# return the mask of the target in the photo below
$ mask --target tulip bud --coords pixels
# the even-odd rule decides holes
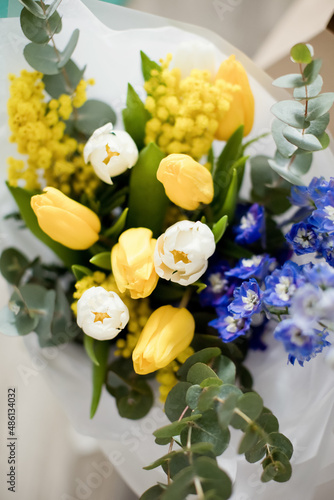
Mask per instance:
[[[152,231],[146,228],[131,228],[122,233],[117,244],[112,248],[111,257],[112,269],[116,282],[117,286],[122,294],[125,290],[129,290],[131,298],[135,299],[142,298],[149,296],[157,285],[158,276],[154,268],[153,256],[156,243],[156,240],[152,238]]]
[[[138,157],[138,150],[132,138],[127,132],[118,130],[113,131],[113,125],[110,122],[94,131],[94,132],[87,142],[84,148],[84,159],[86,163],[90,162],[97,176],[106,183],[113,184],[111,178],[119,175],[136,164]]]
[[[105,290],[102,286],[90,288],[83,293],[77,304],[77,323],[83,330],[85,334],[98,340],[107,340],[116,337],[121,330],[124,329],[129,320],[129,312],[127,307],[115,292]]]
[[[45,194],[36,195],[31,198],[31,206],[37,218],[39,226],[51,238],[67,247],[77,250],[83,250],[89,248],[98,240],[101,227],[100,221],[98,217],[93,211],[81,204],[71,199],[57,189],[52,187],[46,187],[44,190]]]
[[[194,334],[195,326],[194,318],[188,310],[184,308],[176,308],[170,305],[159,307],[151,314],[140,336],[132,356],[135,373],[144,374],[150,373],[166,366],[188,347],[192,340]]]
[[[167,196],[173,203],[187,210],[196,210],[201,202],[207,204],[212,201],[214,192],[213,187],[213,180],[210,172],[202,165],[189,156],[184,154],[171,154],[161,161],[157,173],[157,179],[163,184]]]
[[[167,280],[178,283],[185,286],[193,283],[206,271],[208,264],[208,258],[215,252],[215,246],[214,235],[208,226],[198,221],[194,222],[184,220],[176,223],[167,229],[167,231],[158,238],[154,256],[154,262],[156,271],[159,276]]]
[[[228,59],[222,62],[216,76],[216,80],[221,79],[231,84],[240,86],[240,90],[233,93],[233,99],[227,112],[219,124],[216,133],[216,139],[227,141],[240,125],[244,125],[244,136],[248,135],[252,129],[254,118],[254,98],[250,86],[247,74],[241,63],[235,60],[235,56],[231,55]]]

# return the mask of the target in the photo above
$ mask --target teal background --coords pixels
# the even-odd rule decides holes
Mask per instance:
[[[11,17],[18,17],[22,8],[22,5],[17,1],[19,0],[0,0],[0,18]],[[99,0],[101,1],[118,5],[125,5],[127,2],[127,0]]]

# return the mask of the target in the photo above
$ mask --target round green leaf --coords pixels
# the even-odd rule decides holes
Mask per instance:
[[[294,174],[291,170],[292,169],[289,170],[283,166],[279,165],[273,160],[268,159],[268,162],[271,168],[283,178],[292,184],[297,185],[302,185],[304,184],[301,179],[299,175]]]
[[[116,116],[112,108],[107,104],[103,102],[98,100],[93,99],[91,100],[87,100],[83,106],[77,109],[77,118],[73,123],[76,130],[82,133],[88,137],[97,129],[109,122],[115,124],[116,120]]]
[[[272,83],[272,85],[283,88],[296,88],[301,87],[305,85],[304,81],[301,75],[299,74],[288,74],[275,79]]]
[[[254,420],[258,418],[262,411],[263,407],[263,401],[261,397],[257,393],[253,392],[249,392],[244,394],[239,398],[237,407],[251,419]]]
[[[256,431],[252,426],[248,426],[245,431],[245,434],[241,441],[239,446],[238,451],[239,454],[243,454],[251,449],[259,440],[259,435]]]
[[[58,99],[61,94],[72,94],[80,81],[83,77],[86,66],[80,70],[74,62],[70,59],[66,64],[63,69],[66,73],[66,79],[63,71],[56,75],[44,75],[43,80],[45,87],[45,91],[53,98]]]
[[[58,13],[54,12],[52,16],[48,20],[39,18],[34,15],[27,9],[23,8],[20,15],[20,20],[21,28],[25,36],[31,41],[37,44],[44,44],[49,42],[51,36],[61,31],[62,24],[61,19]],[[39,4],[41,2],[36,2]]]
[[[320,59],[315,59],[307,65],[304,69],[303,74],[305,81],[306,84],[309,85],[314,82],[318,75],[322,65],[322,60]]]
[[[323,83],[323,79],[319,74],[315,79],[310,85],[306,85],[306,89],[305,86],[305,82],[303,86],[304,87],[295,88],[293,95],[295,99],[301,100],[306,98],[309,99],[317,96],[321,91]]]
[[[246,460],[250,463],[255,463],[263,458],[266,452],[266,446],[265,448],[266,443],[264,439],[258,441],[254,446],[246,451],[245,456]]]
[[[186,395],[189,388],[191,384],[187,382],[180,382],[175,385],[169,393],[166,400],[165,405],[165,411],[166,415],[171,422],[177,421],[180,417],[187,405],[186,400]],[[190,408],[184,416],[189,416],[191,412]]]
[[[322,146],[319,140],[313,135],[309,133],[303,133],[299,130],[290,126],[286,126],[283,131],[283,136],[292,144],[303,150],[312,152],[321,150]]]
[[[288,459],[290,459],[292,455],[293,451],[293,447],[292,444],[288,438],[282,434],[277,432],[274,432],[269,435],[269,444],[274,447],[277,448],[286,455]]]
[[[128,418],[133,420],[137,420],[144,417],[148,413],[152,406],[154,399],[153,394],[150,388],[145,380],[139,379],[136,383],[136,388],[131,390],[126,394],[116,399],[117,408],[121,417]]]
[[[232,393],[225,399],[224,403],[220,403],[217,407],[217,413],[219,425],[223,428],[226,428],[230,423],[234,415],[234,410],[237,404],[237,403],[239,396],[240,395]]]
[[[316,119],[328,112],[332,106],[334,101],[334,92],[329,92],[320,95],[308,101],[307,120],[311,121]]]
[[[6,280],[10,283],[16,285],[18,284],[23,274],[29,263],[28,259],[20,252],[14,248],[6,248],[2,253],[0,259],[0,269],[1,273]]]
[[[199,384],[204,380],[211,377],[218,378],[216,374],[210,367],[203,363],[197,363],[191,367],[188,372],[187,378],[188,382],[190,382],[193,384]]]
[[[195,409],[197,406],[199,397],[202,393],[202,389],[199,384],[198,386],[197,384],[189,387],[189,388],[186,395],[186,402],[188,406],[192,409]]]
[[[325,114],[316,119],[311,122],[310,126],[306,129],[308,134],[312,134],[316,136],[317,137],[321,136],[325,131],[329,123],[330,119],[330,115],[329,113],[325,113]]]
[[[178,376],[183,379],[185,378],[191,366],[199,362],[203,363],[207,363],[214,358],[220,356],[221,350],[217,347],[208,347],[197,352],[190,356],[180,368],[177,373]]]
[[[271,127],[272,134],[278,150],[280,154],[287,158],[291,157],[296,150],[297,146],[288,141],[286,137],[283,135],[283,131],[287,128],[287,125],[281,121],[277,119],[275,119],[272,124],[272,129]]]
[[[57,55],[54,49],[49,45],[38,45],[34,43],[30,43],[24,47],[23,53],[26,60],[34,69],[44,74],[49,75],[57,75],[60,71],[58,67],[58,60]]]
[[[297,128],[307,128],[309,122],[305,118],[305,107],[300,102],[296,101],[289,100],[285,100],[275,104],[271,107],[271,111],[278,119],[291,126]]]
[[[216,412],[212,410],[208,410],[195,422],[191,434],[191,444],[202,442],[213,444],[213,453],[217,456],[222,454],[228,446],[230,439],[230,433],[227,428],[223,429],[220,426],[218,422]],[[181,441],[184,447],[187,443],[188,435],[188,429],[186,429],[181,432]]]
[[[294,45],[291,50],[290,53],[292,59],[295,63],[306,64],[310,63],[312,60],[312,55],[310,49],[308,45],[301,43],[297,43],[299,44]]]

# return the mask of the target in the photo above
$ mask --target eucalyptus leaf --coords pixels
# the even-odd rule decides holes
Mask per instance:
[[[308,99],[315,97],[321,92],[323,84],[323,80],[321,76],[319,74],[310,85],[305,86],[305,82],[303,87],[295,88],[293,95],[294,98],[299,100]]]
[[[152,391],[150,387],[144,379],[138,379],[135,384],[133,388],[124,392],[124,394],[120,395],[116,398],[116,402],[119,414],[121,417],[136,420],[140,419],[147,415],[152,406],[154,399]]]
[[[187,381],[193,384],[199,384],[204,380],[209,377],[213,377],[218,378],[216,374],[210,367],[203,363],[197,363],[190,367],[190,368],[187,375]]]
[[[153,143],[151,143],[140,152],[138,160],[136,164],[131,171],[129,201],[129,210],[127,218],[127,227],[145,227],[151,229],[154,237],[158,237],[162,231],[162,226],[169,201],[164,191],[163,185],[157,180],[156,175],[160,162],[165,157],[164,153]]]
[[[231,393],[225,398],[224,402],[220,402],[217,408],[217,413],[219,425],[223,428],[227,428],[231,421],[234,416],[234,411],[236,407],[239,396],[240,395],[235,393]]]
[[[66,46],[64,50],[60,53],[60,59],[58,62],[58,68],[63,68],[67,63],[70,59],[76,47],[79,37],[79,30],[75,29],[72,34],[69,41]]]
[[[311,62],[312,60],[312,55],[310,49],[306,44],[302,43],[298,43],[291,48],[290,54],[293,61],[300,64],[307,64]]]
[[[287,482],[290,478],[292,474],[292,470],[291,465],[288,459],[285,454],[280,451],[276,450],[272,452],[272,456],[275,462],[276,467],[278,471],[274,478],[275,483],[276,482]]]
[[[23,275],[29,264],[28,259],[20,252],[15,248],[6,248],[2,253],[0,259],[0,270],[3,277],[11,284],[18,285]]]
[[[274,119],[272,123],[271,131],[278,150],[283,156],[288,158],[292,156],[292,154],[296,151],[297,147],[289,142],[283,133],[287,126],[287,125],[278,119]],[[253,159],[252,157],[251,163]]]
[[[182,430],[189,427],[189,423],[199,420],[203,416],[200,414],[195,414],[190,416],[158,429],[158,430],[154,431],[153,435],[158,438],[171,438],[180,435]]]
[[[313,159],[312,153],[307,153],[309,152],[304,153],[303,151],[303,153],[296,155],[293,162],[291,163],[290,168],[291,173],[294,174],[298,175],[298,176],[306,174],[309,170],[312,164],[312,157]]]
[[[277,419],[273,414],[269,413],[262,413],[256,420],[256,424],[260,426],[267,434],[269,434],[273,432],[278,432],[279,426],[278,420]]]
[[[59,74],[60,70],[58,66],[58,58],[56,53],[54,49],[49,45],[38,45],[34,43],[30,43],[24,47],[23,53],[26,60],[31,67],[40,72],[47,75],[54,75]]]
[[[228,358],[225,356],[220,356],[220,357],[216,359],[213,366],[218,376],[224,383],[225,384],[233,384],[235,383],[236,371],[236,367],[234,363]]]
[[[102,388],[104,384],[107,371],[107,364],[110,346],[108,341],[96,341],[95,346],[95,354],[98,365],[93,363],[93,390],[91,403],[90,414],[90,418],[93,418],[95,414],[98,407],[102,391]]]
[[[311,122],[310,126],[306,129],[308,134],[312,134],[316,136],[317,137],[321,136],[325,131],[326,130],[330,120],[330,115],[329,113],[325,113],[325,114],[316,119]]]
[[[179,419],[185,409],[187,405],[186,400],[186,395],[189,388],[191,384],[187,382],[180,382],[174,386],[168,394],[165,404],[165,412],[168,419],[173,422]],[[188,416],[192,413],[188,409],[184,416]]]
[[[57,99],[63,94],[71,95],[73,93],[80,81],[83,77],[86,67],[86,66],[81,69],[70,59],[63,68],[63,71],[62,71],[56,75],[43,75],[42,79],[45,86],[45,90],[52,98]],[[67,74],[65,79],[64,72]]]
[[[305,81],[306,85],[309,85],[314,82],[318,75],[320,71],[322,64],[322,60],[320,59],[314,59],[313,61],[308,64],[307,65],[304,69],[303,74]]]
[[[56,11],[48,20],[39,18],[34,15],[26,8],[21,10],[20,18],[20,22],[22,31],[27,38],[31,41],[37,44],[43,44],[48,43],[51,37],[55,34],[61,31],[62,24],[61,19],[58,13]]]
[[[283,136],[291,143],[301,149],[312,152],[321,150],[322,146],[319,140],[313,135],[309,133],[303,133],[302,131],[292,127],[286,126],[283,131]]]
[[[88,137],[98,128],[110,122],[114,125],[116,122],[116,116],[114,110],[107,104],[98,100],[92,99],[86,101],[85,104],[76,110],[76,117],[75,121],[72,117],[73,124],[76,130]]]
[[[260,460],[265,456],[266,452],[266,443],[264,439],[260,439],[252,448],[250,448],[245,452],[245,456],[246,460],[250,463],[255,463]]]
[[[62,0],[54,0],[47,8],[45,14],[47,19],[50,19],[60,4]]]
[[[199,396],[201,395],[202,391],[203,390],[201,386],[197,384],[193,384],[195,385],[190,386],[187,392],[186,397],[186,403],[191,409],[195,409],[197,407],[198,403]]]
[[[238,452],[239,454],[243,454],[252,449],[254,445],[258,442],[259,438],[259,436],[254,427],[250,425],[246,428],[244,436],[241,441],[239,445]]]
[[[334,102],[334,92],[327,92],[329,93],[324,93],[308,101],[307,120],[311,121],[316,119],[328,112],[332,106]]]
[[[304,105],[297,101],[285,100],[275,104],[271,107],[271,111],[275,117],[287,124],[293,127],[298,128],[308,128],[309,122],[305,118],[305,110]]]
[[[32,317],[23,311],[20,311],[17,315],[7,306],[0,310],[0,333],[10,337],[17,336],[26,335],[33,331],[38,322],[39,318],[36,316]]]
[[[278,432],[274,432],[269,434],[269,439],[268,441],[270,445],[276,448],[277,448],[286,455],[288,459],[290,459],[292,455],[293,451],[293,447],[292,444],[288,438],[282,434]]]
[[[30,12],[35,16],[38,18],[43,19],[45,19],[46,15],[44,13],[42,8],[33,0],[19,0],[20,3]]]
[[[324,132],[324,133],[319,136],[319,141],[321,142],[322,148],[322,149],[326,149],[329,145],[330,143],[330,139],[328,134]]]
[[[262,199],[266,194],[267,186],[272,184],[273,178],[273,172],[269,164],[269,157],[262,155],[258,155],[251,158],[250,162],[251,168],[251,176],[252,186],[255,193]]]
[[[194,472],[192,466],[182,469],[179,473],[174,476],[173,481],[164,492],[161,497],[161,500],[183,500],[187,498],[188,494],[192,491],[191,487],[193,482]]]
[[[200,396],[199,395],[197,410],[203,413],[208,410],[213,409],[214,406],[216,401],[216,398],[219,394],[219,386],[217,385],[211,385],[211,386],[203,388],[203,390]],[[219,379],[215,379],[220,382]]]
[[[190,368],[192,366],[199,362],[203,363],[207,363],[211,360],[221,355],[221,350],[217,347],[209,347],[199,351],[195,353],[187,359],[179,369],[177,374],[181,379],[185,379]]]
[[[227,474],[218,467],[216,461],[209,457],[199,457],[194,463],[194,469],[195,473],[200,479],[203,486],[203,490],[206,492],[214,492],[215,496],[208,497],[206,494],[205,499],[214,498],[217,500],[227,500],[231,496],[232,490],[232,484],[230,479]]]
[[[297,185],[302,185],[304,184],[299,176],[295,174],[288,169],[279,165],[273,160],[269,159],[268,162],[271,168],[283,178],[292,184]]]
[[[93,256],[90,260],[90,264],[91,263],[103,269],[107,270],[111,270],[111,255],[110,251],[106,251],[108,252],[102,252]]]
[[[150,117],[149,113],[146,109],[143,102],[142,102],[132,86],[128,83],[128,88],[126,104],[127,107],[122,111],[123,117],[123,121],[125,129],[130,135],[136,144],[140,151],[144,146],[145,130],[146,123]]]
[[[141,495],[140,500],[161,500],[161,496],[164,491],[164,489],[159,485],[155,485],[147,490]]]
[[[156,70],[160,73],[162,69],[160,65],[154,61],[149,58],[143,51],[140,51],[141,61],[141,67],[143,76],[145,81],[149,80],[151,77],[151,72],[152,70]]]
[[[304,80],[300,74],[289,74],[279,77],[272,82],[272,85],[283,88],[298,88],[304,86],[305,86]]]
[[[202,415],[200,419],[196,420],[192,429],[191,436],[191,443],[192,445],[199,442],[211,443],[213,446],[213,452],[215,456],[221,455],[228,446],[230,439],[230,433],[228,429],[222,429],[218,422],[216,412],[213,410],[208,410]],[[185,430],[181,432],[181,441],[184,446],[186,445],[188,438],[188,432],[186,428]]]

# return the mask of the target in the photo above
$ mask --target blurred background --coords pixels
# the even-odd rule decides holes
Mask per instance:
[[[21,340],[0,336],[0,349],[1,355],[0,374],[1,386],[0,441],[1,445],[0,462],[1,477],[0,492],[1,500],[12,498],[19,500],[133,500],[137,498],[122,481],[115,470],[107,471],[106,459],[93,439],[78,435],[71,427],[60,405],[45,383],[38,360],[32,360],[28,355]],[[325,25],[333,5],[333,0],[227,0],[119,0],[111,3],[207,28],[215,32],[245,53],[263,67],[268,67],[287,52],[288,45],[314,37]],[[4,441],[7,425],[7,408],[6,403],[8,387],[16,387],[18,392],[17,412],[19,441],[17,450],[18,458],[17,493],[7,492],[5,473],[7,469]],[[0,17],[16,17],[20,9],[18,0],[0,0]],[[96,469],[105,470],[103,480],[94,482],[92,478]],[[83,0],[89,8],[96,7],[104,0]],[[5,293],[1,297],[1,306],[6,303],[7,297]]]

